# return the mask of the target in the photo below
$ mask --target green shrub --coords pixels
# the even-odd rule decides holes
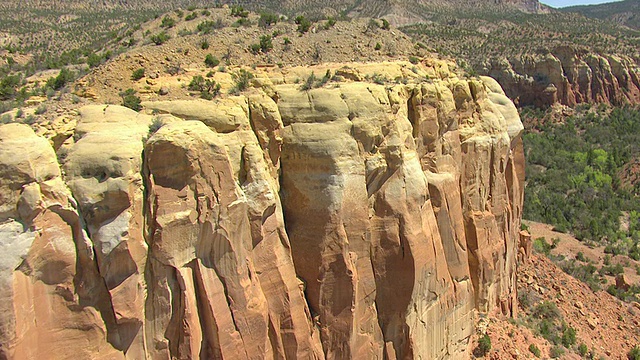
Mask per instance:
[[[252,25],[251,21],[247,18],[239,18],[236,22],[231,25],[235,27],[243,26],[247,27]]]
[[[64,87],[65,85],[73,80],[75,76],[71,71],[66,68],[62,68],[59,74],[54,78],[49,78],[47,81],[45,86],[49,88],[54,90],[58,90]]]
[[[576,330],[570,326],[566,326],[563,331],[562,337],[561,340],[562,344],[567,348],[569,348],[576,343]]]
[[[639,346],[635,346],[628,352],[627,356],[629,360],[640,360],[640,348]]]
[[[35,115],[31,114],[27,116],[23,121],[24,124],[31,125],[35,123],[36,121]]]
[[[583,357],[585,357],[588,353],[588,348],[586,344],[582,343],[577,348],[579,354]]]
[[[132,80],[137,81],[141,79],[145,76],[145,68],[140,68],[133,71],[131,77]]]
[[[302,85],[301,90],[308,90],[313,88],[316,81],[316,77],[314,72],[312,72],[306,80],[304,84]]]
[[[185,17],[185,21],[190,21],[196,19],[198,15],[197,14],[196,12],[193,12],[189,14]]]
[[[213,54],[207,54],[205,58],[204,62],[206,66],[212,68],[217,66],[220,64],[220,60],[212,55]]]
[[[548,301],[543,301],[536,305],[533,310],[531,314],[535,317],[539,319],[544,319],[553,320],[559,318],[561,314],[555,303]]]
[[[241,69],[237,72],[232,74],[232,78],[234,79],[235,83],[234,87],[231,90],[231,92],[236,94],[245,90],[250,86],[250,80],[254,78],[254,75],[245,69]]]
[[[534,344],[530,344],[529,346],[529,350],[535,357],[539,358],[541,354],[541,352],[539,348]]]
[[[543,254],[547,256],[549,256],[551,249],[553,249],[553,244],[548,243],[544,237],[539,237],[534,240],[533,245],[533,249],[538,253]]]
[[[260,50],[265,53],[269,51],[273,48],[272,41],[272,37],[269,35],[264,35],[260,37]]]
[[[279,19],[279,15],[272,13],[264,12],[260,14],[260,18],[258,24],[263,27],[267,27],[273,25],[277,23]]]
[[[15,75],[8,75],[4,77],[0,80],[0,100],[7,100],[13,98],[17,93],[16,89],[21,81],[21,76],[17,74]]]
[[[46,113],[47,111],[48,110],[46,105],[45,104],[41,104],[36,108],[34,112],[36,115],[40,115]]]
[[[379,42],[377,42],[374,48],[376,51],[381,50],[382,46]]]
[[[122,99],[122,106],[132,109],[136,111],[140,111],[142,107],[141,106],[141,100],[136,94],[135,90],[130,88],[125,91],[121,92],[120,95]]]
[[[325,29],[329,29],[336,25],[336,19],[333,17],[329,17],[326,23],[325,24]]]
[[[250,51],[254,54],[258,54],[260,51],[260,44],[258,43],[254,43],[249,46]]]
[[[165,32],[163,31],[159,33],[152,36],[150,37],[151,41],[157,45],[160,45],[166,43],[170,38],[170,36]]]
[[[224,27],[224,24],[221,19],[217,19],[216,21],[208,20],[201,22],[197,27],[197,31],[203,34],[208,34],[212,32],[214,31],[212,30],[220,29]]]
[[[565,350],[562,346],[556,345],[550,349],[550,357],[553,358],[559,358],[563,356],[565,352]]]
[[[382,85],[386,84],[388,82],[388,78],[386,76],[376,73],[375,72],[371,78],[372,81],[377,84]]]
[[[305,33],[308,32],[311,26],[311,22],[303,16],[301,15],[295,18],[295,22],[298,26],[297,31],[301,33]]]
[[[476,355],[480,357],[484,357],[491,349],[492,345],[491,340],[488,334],[484,334],[478,341],[478,345],[475,351],[474,350],[474,355]]]
[[[624,273],[624,269],[622,265],[620,264],[617,264],[613,265],[606,265],[601,268],[599,272],[604,275],[615,276]]]
[[[6,124],[12,122],[12,118],[11,114],[5,114],[0,116],[0,124]]]
[[[200,92],[200,97],[204,99],[210,100],[219,94],[221,86],[211,79],[206,79],[199,75],[198,76],[194,76],[188,87],[188,89],[192,91],[196,91]]]
[[[202,41],[200,45],[201,49],[204,50],[208,49],[210,45],[208,41],[206,39]]]
[[[94,53],[92,53],[88,55],[86,63],[90,66],[88,67],[95,67],[101,64],[104,58]]]
[[[176,23],[175,19],[174,19],[168,15],[163,18],[160,26],[164,28],[172,28]]]
[[[242,6],[238,5],[234,5],[232,6],[231,7],[231,15],[236,17],[247,18],[249,14],[249,12],[245,10],[244,9]]]
[[[387,30],[391,29],[390,28],[390,24],[386,19],[382,19],[382,29]]]
[[[419,58],[415,56],[410,56],[409,59],[410,63],[415,64],[413,65],[418,64],[419,60]]]

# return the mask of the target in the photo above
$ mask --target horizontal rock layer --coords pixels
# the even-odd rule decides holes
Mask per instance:
[[[80,109],[74,134],[64,142],[54,136],[58,159],[50,143],[23,124],[0,126],[1,247],[0,264],[0,358],[7,359],[244,359],[347,359],[466,358],[475,312],[515,312],[515,272],[523,194],[522,126],[515,107],[491,78],[458,79],[441,63],[421,66],[437,76],[389,86],[352,79],[303,92],[298,85],[260,85],[240,96],[204,101],[158,102],[144,105],[162,114],[154,117],[111,105],[92,105]],[[389,63],[380,66],[400,71],[406,64]]]
[[[620,55],[601,55],[564,46],[556,48],[546,54],[526,55],[507,59],[503,58],[491,61],[485,72],[499,82],[508,96],[521,106],[531,105],[545,107],[556,103],[571,106],[581,103],[605,103],[613,105],[634,104],[640,103],[640,67],[630,58]]]

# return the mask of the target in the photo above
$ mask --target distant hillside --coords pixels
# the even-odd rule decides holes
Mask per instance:
[[[640,29],[640,0],[626,0],[624,1],[608,3],[598,5],[578,6],[569,7],[561,9],[561,11],[568,12],[577,12],[582,14],[585,16],[605,20],[610,20],[622,25],[637,29]]]
[[[426,21],[430,21],[434,14],[461,10],[482,8],[500,12],[514,10],[529,13],[547,13],[554,10],[536,0],[493,0],[489,1],[471,0],[413,0],[409,1],[395,0],[374,0],[370,1],[354,0],[289,0],[281,1],[269,0],[265,1],[241,0],[239,3],[253,10],[268,9],[289,14],[304,14],[312,17],[317,16],[379,17],[383,17],[389,20],[392,24],[397,26]]]

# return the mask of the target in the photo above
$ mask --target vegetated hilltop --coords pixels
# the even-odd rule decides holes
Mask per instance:
[[[567,7],[560,9],[560,11],[567,12],[575,12],[580,13],[587,17],[596,18],[603,20],[607,20],[636,29],[640,29],[640,1],[636,0],[625,0],[595,5],[575,6]]]
[[[56,113],[45,109],[65,104],[69,108],[80,106],[86,96],[107,103],[121,103],[119,92],[132,88],[143,99],[189,97],[193,91],[188,89],[188,85],[194,75],[209,75],[224,86],[232,83],[231,73],[226,71],[228,65],[243,65],[262,69],[287,65],[312,64],[322,62],[382,61],[401,58],[417,63],[418,58],[429,53],[424,49],[415,47],[411,39],[396,29],[392,29],[380,19],[363,19],[351,21],[337,21],[333,19],[314,21],[303,18],[296,23],[293,19],[285,20],[272,13],[260,15],[238,8],[196,9],[166,13],[147,23],[131,28],[113,51],[103,50],[101,54],[110,53],[108,59],[104,56],[92,56],[77,58],[82,65],[68,66],[64,72],[39,72],[32,76],[24,66],[13,64],[0,67],[0,73],[7,73],[0,81],[0,112],[13,111],[6,116],[32,121],[45,117],[54,120]],[[88,72],[90,74],[78,84],[77,95],[69,94],[66,84]],[[397,81],[382,78],[377,81]],[[314,74],[321,78],[326,74]]]
[[[356,19],[351,21],[329,20],[311,21],[305,18],[285,21],[272,14],[260,15],[243,10],[232,15],[233,8],[208,9],[204,16],[201,9],[187,14],[199,14],[194,20],[179,19],[172,12],[144,25],[132,34],[137,44],[133,49],[98,68],[80,81],[75,93],[103,102],[120,103],[119,92],[131,87],[138,92],[143,100],[187,98],[191,93],[187,85],[195,75],[213,79],[227,89],[233,85],[231,66],[242,66],[257,75],[275,68],[326,63],[385,61],[397,59],[410,60],[417,64],[418,58],[430,53],[424,49],[415,46],[411,39],[398,30],[386,27],[380,19]],[[386,83],[402,82],[403,79],[390,78],[380,73],[377,82]],[[132,77],[133,70],[144,69],[144,77],[137,79]],[[285,80],[305,83],[306,77],[298,75]],[[162,25],[167,22],[174,23],[171,27]],[[317,78],[322,78],[325,74],[316,73]]]
[[[430,21],[433,14],[443,11],[457,11],[461,9],[467,9],[488,8],[500,11],[511,10],[517,10],[532,13],[545,13],[553,10],[535,0],[495,0],[490,2],[475,0],[414,0],[410,1],[394,0],[389,1],[379,0],[368,1],[340,0],[327,0],[315,1],[311,0],[293,1],[240,1],[246,7],[256,10],[266,8],[289,15],[302,14],[316,18],[320,16],[349,17],[363,17],[386,18],[393,24],[397,26],[412,23]]]

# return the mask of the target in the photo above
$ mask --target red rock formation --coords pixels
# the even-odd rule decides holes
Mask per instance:
[[[499,82],[508,96],[521,106],[533,105],[545,107],[557,102],[569,106],[573,106],[580,103],[605,103],[615,105],[640,103],[640,69],[634,61],[626,56],[608,55],[600,55],[566,46],[556,48],[545,54],[528,54],[508,59],[493,60],[488,66],[487,73]]]
[[[169,114],[158,118],[164,125],[155,134],[147,135],[152,118],[117,106],[95,105],[81,109],[74,138],[62,146],[65,187],[52,147],[23,124],[0,126],[0,146],[3,248],[1,267],[0,357],[12,359],[47,358],[54,350],[57,358],[151,359],[232,358],[263,359],[466,358],[475,312],[515,312],[515,272],[523,194],[522,126],[515,108],[493,79],[461,80],[448,72],[446,63],[432,63],[412,83],[387,86],[353,80],[303,92],[297,85],[264,85],[243,96],[207,101],[156,102],[145,105]],[[360,69],[414,74],[405,63],[386,63]],[[31,149],[14,158],[9,154],[17,148]],[[438,80],[422,81],[427,75]]]

